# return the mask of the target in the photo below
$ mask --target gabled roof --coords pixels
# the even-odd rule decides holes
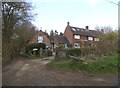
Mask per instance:
[[[54,38],[54,43],[57,44],[57,43],[60,44],[68,44],[69,42],[65,36],[63,35],[56,35]]]
[[[97,37],[101,34],[103,33],[101,31],[91,30],[86,29],[82,28],[74,27],[70,26],[69,25],[70,29],[74,35],[79,35],[88,36]]]
[[[38,36],[42,36],[43,38],[43,43],[47,44],[45,45],[50,45],[50,41],[46,34],[45,33],[45,32],[40,31],[36,31],[34,36],[33,37],[29,42],[29,44],[32,43],[38,43]]]

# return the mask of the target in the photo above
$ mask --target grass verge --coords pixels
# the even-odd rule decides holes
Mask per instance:
[[[78,61],[76,61],[72,59],[66,58],[58,58],[54,59],[51,63],[49,63],[50,66],[56,69],[62,69],[68,71],[79,71],[77,72],[81,71],[85,71],[89,73],[96,74],[115,73],[119,72],[118,71],[118,54],[112,54],[112,55],[101,57],[96,60],[92,61],[89,61],[85,63],[82,63]]]

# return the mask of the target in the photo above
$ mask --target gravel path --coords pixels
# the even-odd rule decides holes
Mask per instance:
[[[66,72],[53,70],[48,68],[46,64],[53,60],[54,58],[54,57],[48,57],[50,58],[45,58],[41,60],[42,59],[34,60],[18,60],[8,65],[3,68],[3,85],[6,86],[117,86],[118,84],[118,79],[117,74],[104,76],[95,76],[89,75],[85,73],[81,72]]]

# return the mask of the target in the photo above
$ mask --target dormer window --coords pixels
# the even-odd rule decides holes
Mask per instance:
[[[93,40],[93,37],[88,37],[88,40]]]
[[[75,40],[76,39],[80,39],[80,35],[74,35]]]

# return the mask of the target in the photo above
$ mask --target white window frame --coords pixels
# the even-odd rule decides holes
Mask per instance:
[[[74,43],[74,48],[75,48],[80,48],[80,43]],[[75,46],[75,44],[76,44],[76,45]],[[77,47],[76,46],[77,44]]]
[[[38,36],[38,43],[43,43],[43,36]]]
[[[93,37],[88,37],[88,40],[93,40]]]
[[[99,38],[94,38],[95,41],[99,41]]]
[[[74,35],[74,39],[80,39],[80,35]]]

